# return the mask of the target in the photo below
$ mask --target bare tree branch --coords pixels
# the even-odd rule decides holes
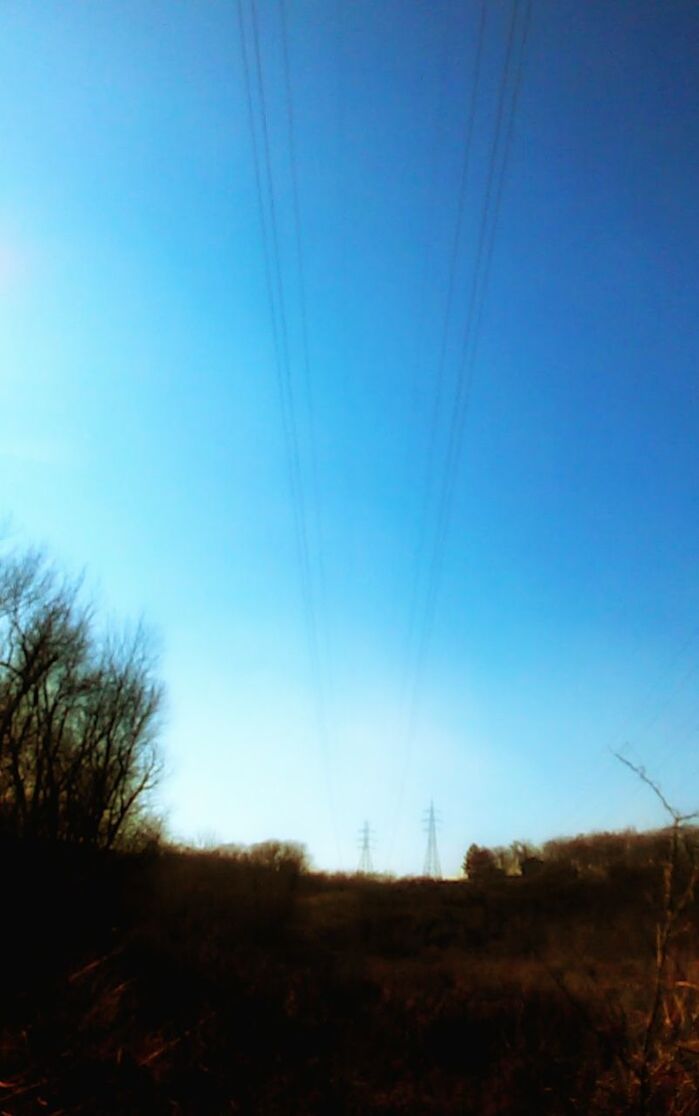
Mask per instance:
[[[690,821],[699,817],[699,810],[684,814],[676,810],[666,799],[658,784],[649,777],[644,767],[633,763],[619,752],[613,751],[614,756],[641,779],[654,793],[661,803],[666,811],[672,818],[674,824],[681,824]]]

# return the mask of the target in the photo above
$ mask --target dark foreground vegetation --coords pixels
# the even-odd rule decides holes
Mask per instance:
[[[663,863],[616,864],[613,870],[565,870],[548,864],[528,877],[494,876],[476,881],[400,881],[309,874],[293,847],[270,845],[234,855],[157,849],[137,853],[6,838],[2,841],[3,985],[0,1013],[0,1112],[14,1114],[254,1114],[479,1113],[692,1113],[699,1110],[697,909],[687,890],[692,881],[691,841],[672,852],[673,832],[652,838],[666,855]]]
[[[699,861],[697,830],[672,809],[642,769],[624,761],[658,795],[673,824],[651,835],[611,834],[549,842],[539,850],[520,842],[497,850],[469,846],[463,882],[401,881],[310,874],[299,848],[278,843],[206,853],[164,847],[147,805],[160,768],[157,743],[161,690],[142,630],[116,637],[98,626],[77,585],[61,579],[40,555],[7,555],[0,560],[0,879],[1,883],[0,1116],[146,1116],[435,1114],[664,1113],[685,1116],[699,1111],[699,915],[694,896]]]

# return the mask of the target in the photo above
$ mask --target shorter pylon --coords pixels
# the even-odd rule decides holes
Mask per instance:
[[[439,879],[441,879],[442,874],[437,844],[437,827],[438,821],[433,802],[431,802],[430,807],[425,816],[424,827],[427,833],[427,844],[424,867],[424,876]]]
[[[369,874],[373,873],[372,853],[372,836],[371,827],[366,820],[360,831],[359,843],[360,845],[360,855],[358,871],[363,874]]]

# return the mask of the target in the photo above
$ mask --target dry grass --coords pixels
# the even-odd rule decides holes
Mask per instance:
[[[639,1076],[654,969],[657,873],[604,880],[507,880],[484,886],[301,876],[215,856],[101,857],[14,848],[5,851],[3,869],[14,908],[7,932],[8,974],[0,1017],[0,1112],[67,1114],[178,1114],[397,1114],[604,1113],[640,1111]],[[692,902],[673,946],[662,1018],[650,1060],[644,1111],[686,1116],[699,1109],[699,951],[695,957],[696,911]]]

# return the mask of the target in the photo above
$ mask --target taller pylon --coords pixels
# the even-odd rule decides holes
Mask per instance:
[[[431,802],[430,807],[425,816],[425,829],[427,833],[427,846],[424,867],[424,875],[431,878],[440,879],[442,875],[437,844],[437,817],[435,811],[433,802]]]
[[[358,871],[365,874],[369,874],[373,873],[372,853],[372,841],[371,828],[367,820],[365,821],[360,832],[360,855]]]

